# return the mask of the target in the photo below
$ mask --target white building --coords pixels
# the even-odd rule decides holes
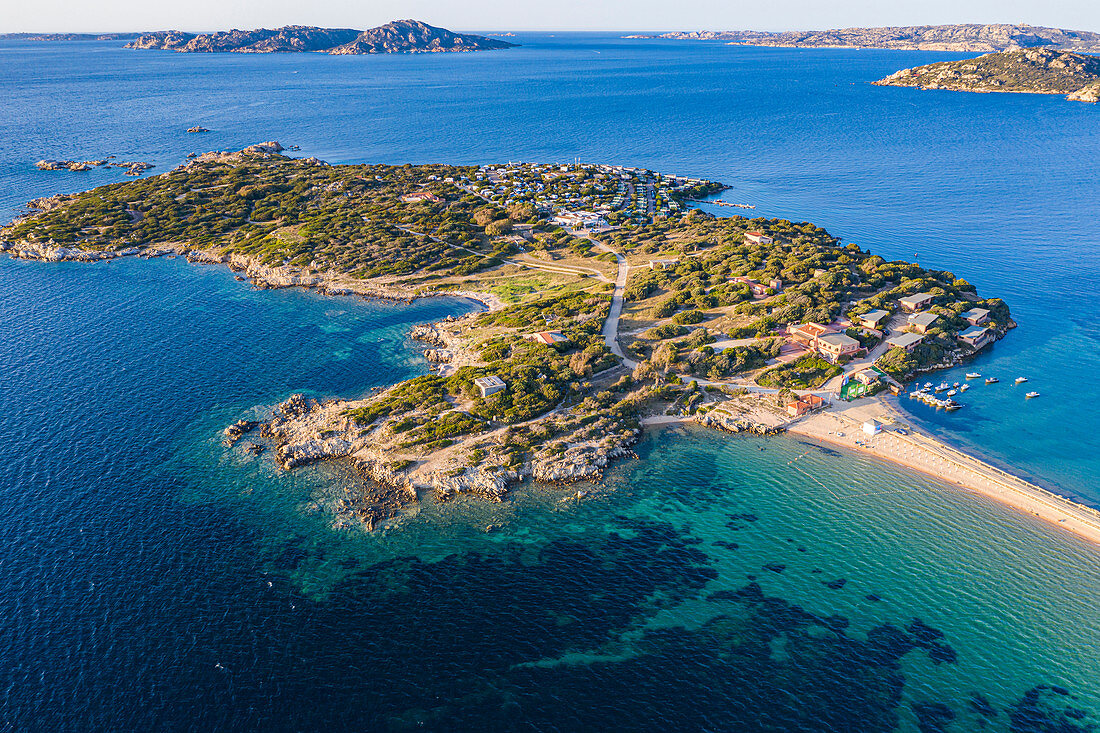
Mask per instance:
[[[505,390],[506,386],[505,382],[499,377],[494,375],[474,379],[474,384],[480,389],[482,398],[484,398]]]

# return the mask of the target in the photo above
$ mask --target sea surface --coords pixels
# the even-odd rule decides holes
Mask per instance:
[[[1083,731],[1100,724],[1100,564],[1095,548],[1022,514],[906,471],[789,438],[755,439],[681,428],[656,432],[582,501],[570,490],[524,485],[505,503],[427,503],[382,532],[336,531],[324,502],[359,478],[338,463],[283,473],[267,458],[222,447],[219,430],[294,393],[351,397],[427,370],[405,335],[410,326],[477,307],[459,299],[396,305],[290,291],[255,291],[224,269],[167,259],[82,265],[0,261],[0,633],[0,731],[535,729]],[[121,50],[115,43],[0,43],[0,216],[10,220],[30,198],[126,179],[119,171],[39,173],[36,159],[115,156],[173,167],[187,154],[275,139],[332,162],[589,161],[643,166],[728,182],[725,198],[757,205],[756,214],[809,221],[885,256],[951,270],[1008,301],[1020,326],[968,369],[1001,377],[1002,384],[969,390],[964,411],[944,416],[901,400],[915,422],[1056,490],[1100,506],[1098,267],[1100,109],[1050,96],[957,94],[874,87],[866,83],[904,67],[960,55],[916,52],[757,49],[576,34],[532,34],[507,53],[377,57],[191,55]],[[1044,396],[1027,402],[1011,379],[1021,374]],[[187,136],[196,123],[214,132]]]

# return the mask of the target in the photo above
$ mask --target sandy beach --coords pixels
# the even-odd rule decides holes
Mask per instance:
[[[1066,499],[907,427],[907,435],[898,434],[891,426],[896,423],[908,423],[891,407],[881,399],[871,399],[849,406],[841,405],[827,411],[807,415],[788,425],[788,432],[898,464],[975,492],[1049,522],[1100,545],[1100,512]],[[863,423],[871,418],[883,423],[883,430],[873,437],[863,433]]]

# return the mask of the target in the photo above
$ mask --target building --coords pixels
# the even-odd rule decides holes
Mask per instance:
[[[923,335],[912,333],[902,333],[887,339],[886,344],[891,348],[901,348],[908,352],[910,352],[923,341]]]
[[[882,430],[882,424],[875,419],[871,419],[864,422],[862,426],[862,430],[866,435],[873,436],[881,432]]]
[[[402,201],[406,203],[418,203],[422,202],[441,203],[444,199],[430,192],[424,191],[407,194],[402,197]]]
[[[865,328],[878,330],[891,315],[887,310],[877,309],[864,314],[852,317],[853,322]]]
[[[774,239],[758,231],[748,231],[744,236],[747,241],[758,244],[773,244]]]
[[[835,333],[828,333],[817,338],[816,350],[831,362],[838,362],[841,358],[850,356],[860,351],[862,347],[859,341],[845,334]]]
[[[793,325],[788,326],[788,334],[790,339],[799,344],[815,350],[816,348],[817,339],[824,334],[834,333],[829,328],[820,324],[810,322],[799,325]]]
[[[908,322],[918,333],[925,334],[932,325],[939,319],[938,315],[929,311],[924,311],[911,314],[908,318]]]
[[[969,346],[974,349],[980,349],[989,343],[994,339],[993,333],[990,329],[980,326],[972,326],[957,335],[958,341]]]
[[[598,213],[586,211],[563,211],[552,218],[551,222],[556,225],[573,229],[605,227],[608,224],[605,218]]]
[[[900,298],[898,301],[902,308],[907,311],[912,312],[920,310],[932,303],[934,297],[931,293],[917,293],[912,295]]]
[[[505,390],[506,388],[505,382],[499,377],[494,375],[474,379],[474,384],[480,389],[482,398],[484,398]]]
[[[876,383],[881,379],[880,374],[875,371],[870,369],[866,369],[854,374],[853,378],[866,386],[870,386]]]
[[[966,320],[971,326],[980,326],[989,321],[990,312],[988,309],[980,308],[974,308],[961,314],[960,317]]]
[[[674,267],[678,264],[678,260],[664,259],[656,259],[649,262],[651,269],[666,269]]]
[[[794,417],[800,416],[810,411],[822,408],[826,403],[824,399],[814,394],[806,394],[797,400],[787,403],[786,408],[789,416]]]
[[[782,289],[782,281],[777,279],[770,280],[768,284],[764,284],[746,277],[734,277],[732,281],[747,285],[750,289],[754,298],[761,298],[769,295],[768,290],[770,289],[775,293]]]
[[[569,340],[565,335],[557,331],[544,331],[525,335],[526,339],[549,345],[565,342]]]

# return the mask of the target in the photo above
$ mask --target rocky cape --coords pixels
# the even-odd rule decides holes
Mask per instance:
[[[812,31],[767,32],[763,31],[701,31],[629,36],[627,38],[661,38],[677,40],[719,40],[741,45],[806,48],[873,48],[903,50],[926,50],[968,52],[990,52],[1044,46],[1080,52],[1100,52],[1100,33],[1016,24],[959,24],[894,27],[853,28]]]
[[[1065,94],[1069,100],[1096,102],[1100,91],[1100,58],[1075,53],[1043,48],[992,53],[974,59],[936,63],[903,70],[873,83],[882,86],[900,86],[986,93],[1001,92],[1050,94]]]
[[[509,48],[517,44],[476,35],[456,33],[415,20],[398,20],[369,30],[323,28],[292,25],[274,29],[236,30],[199,34],[170,30],[144,34],[127,44],[125,48],[170,50],[188,53],[230,52],[235,53],[272,53],[317,52],[338,55],[393,53],[421,53],[493,50]]]

